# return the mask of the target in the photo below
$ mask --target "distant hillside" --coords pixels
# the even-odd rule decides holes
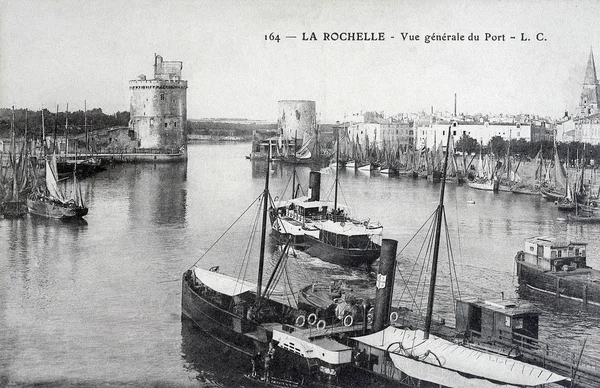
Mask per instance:
[[[187,128],[189,134],[202,135],[227,136],[238,136],[247,138],[251,138],[253,132],[256,131],[267,134],[271,133],[276,135],[277,127],[277,123],[262,121],[239,119],[224,119],[188,119]]]

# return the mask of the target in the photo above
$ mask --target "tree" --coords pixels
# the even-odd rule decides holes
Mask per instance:
[[[479,145],[476,139],[472,138],[472,137],[465,133],[459,140],[456,144],[455,146],[455,150],[458,151],[462,151],[468,154],[475,152],[479,149]]]
[[[490,140],[488,144],[489,150],[489,152],[493,152],[496,155],[502,157],[506,155],[507,151],[507,147],[508,143],[500,136],[493,136]]]

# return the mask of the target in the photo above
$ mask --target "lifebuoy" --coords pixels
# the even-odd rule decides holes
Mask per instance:
[[[352,315],[346,315],[344,318],[343,322],[344,326],[348,327],[352,325],[353,323],[353,319]]]
[[[296,326],[301,327],[303,327],[305,323],[306,319],[304,315],[298,315],[295,321]]]
[[[369,313],[368,315],[367,313],[367,322],[368,324],[372,324],[373,322],[373,314]]]
[[[326,326],[326,322],[323,320],[319,320],[319,321],[317,325],[317,329],[321,330],[325,328]]]
[[[390,315],[390,319],[392,322],[396,322],[398,318],[398,315],[396,311],[393,311]]]
[[[308,317],[307,321],[309,325],[315,325],[313,324],[317,323],[317,317],[315,313],[311,313]]]

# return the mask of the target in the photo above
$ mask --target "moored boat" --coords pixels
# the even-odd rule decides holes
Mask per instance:
[[[434,232],[427,246],[433,246],[431,262],[431,273],[426,315],[423,330],[415,329],[413,321],[404,323],[402,310],[391,308],[391,296],[393,292],[395,268],[395,245],[393,255],[382,254],[377,280],[373,328],[372,333],[354,338],[358,369],[382,378],[392,386],[411,387],[468,387],[533,386],[566,381],[565,377],[540,367],[513,359],[510,354],[504,355],[497,351],[455,342],[438,335],[433,335],[433,309],[442,221],[444,217],[444,195],[445,179],[442,180],[439,205],[432,220]],[[462,311],[462,315],[457,318],[457,329],[475,332],[483,338],[495,332],[500,322],[504,322],[509,338],[516,329],[531,328],[537,330],[537,312],[527,315],[533,320],[511,319],[520,315],[501,311],[507,304],[496,303],[491,309],[476,300],[458,300],[456,312]],[[446,156],[443,173],[445,178]]]
[[[526,239],[524,245],[524,249],[518,252],[515,258],[520,289],[521,291],[532,290],[553,295],[557,297],[580,301],[586,303],[600,305],[600,272],[587,266],[586,259],[587,243],[570,241],[552,237],[543,236]]]
[[[307,287],[302,291],[306,297],[302,303],[296,298],[296,292],[277,289],[277,279],[288,277],[281,274],[286,271],[285,261],[289,243],[283,248],[267,282],[263,285],[266,244],[266,227],[269,199],[268,172],[262,197],[262,217],[260,247],[256,283],[246,280],[241,275],[233,276],[219,272],[219,268],[204,269],[194,266],[182,274],[182,315],[192,320],[204,331],[224,345],[237,351],[255,360],[264,354],[265,375],[264,380],[269,387],[281,380],[281,376],[270,375],[269,363],[272,358],[278,358],[282,367],[288,372],[293,370],[302,376],[302,380],[289,382],[294,385],[302,381],[327,381],[335,378],[339,371],[351,362],[352,348],[330,338],[334,332],[340,335],[355,335],[361,332],[364,326],[360,318],[363,314],[360,309],[336,309],[347,298],[345,292],[328,289],[325,301],[321,297],[326,294],[313,286]],[[319,306],[305,302],[318,298],[322,301]],[[239,265],[244,266],[249,264],[250,255]]]
[[[55,159],[54,155],[50,161],[46,159],[46,174],[45,187],[38,186],[27,198],[27,207],[30,213],[39,216],[57,219],[63,219],[80,218],[88,214],[88,209],[84,202],[82,193],[75,174],[73,177],[73,185],[70,198],[67,197],[58,186],[58,176],[56,170]]]
[[[285,201],[277,201],[271,211],[272,231],[282,242],[291,236],[293,245],[301,249],[305,249],[307,253],[324,261],[340,265],[351,266],[369,266],[380,256],[383,226],[368,220],[359,220],[349,217],[345,208],[337,205],[337,201],[320,201],[320,173],[312,171],[310,175],[309,183],[310,197],[304,196]]]

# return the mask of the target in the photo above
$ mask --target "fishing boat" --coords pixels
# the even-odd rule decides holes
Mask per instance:
[[[288,279],[285,262],[288,256],[289,240],[283,247],[267,281],[265,268],[267,219],[270,200],[269,188],[269,175],[267,170],[264,191],[256,201],[262,214],[258,260],[254,260],[254,254],[249,254],[237,262],[243,267],[250,265],[257,269],[256,283],[243,276],[223,273],[216,267],[205,269],[197,266],[199,260],[182,275],[182,315],[191,320],[201,329],[220,343],[252,359],[256,359],[258,354],[269,355],[274,348],[282,374],[300,375],[304,381],[327,381],[334,378],[340,370],[351,362],[352,348],[330,339],[331,334],[354,335],[362,331],[363,303],[358,303],[356,309],[337,309],[337,305],[348,298],[346,292],[329,287],[325,289],[311,285],[302,290],[305,297],[302,301],[296,296],[298,292],[291,289],[290,284],[281,288],[277,279]],[[264,381],[272,386],[283,377],[274,370],[272,377],[265,375]],[[327,294],[327,301],[321,300],[320,308],[307,302]]]
[[[282,201],[275,202],[270,211],[272,231],[280,241],[290,238],[295,247],[303,249],[309,254],[324,261],[340,265],[351,266],[369,266],[380,256],[383,226],[368,220],[359,220],[350,216],[346,208],[338,205],[338,172],[336,168],[334,201],[321,201],[320,196],[321,176],[320,172],[312,171],[309,176],[309,195]]]
[[[58,174],[56,168],[56,158],[54,154],[51,158],[46,158],[45,186],[39,185],[34,190],[27,198],[27,207],[30,213],[36,215],[49,218],[60,219],[67,219],[80,218],[88,214],[88,209],[84,202],[83,196],[75,172],[73,175],[73,182],[70,196],[68,196],[58,187]]]
[[[414,328],[412,324],[404,325],[400,318],[403,311],[391,309],[391,296],[393,292],[395,268],[395,245],[391,255],[383,254],[377,276],[377,291],[375,300],[373,328],[372,333],[351,338],[355,343],[358,370],[378,376],[389,382],[389,386],[414,387],[497,387],[534,386],[565,381],[565,377],[534,365],[519,361],[507,355],[481,347],[477,348],[453,341],[440,335],[433,335],[433,309],[435,298],[437,266],[440,247],[441,228],[444,216],[444,203],[445,179],[441,180],[440,201],[433,218],[434,233],[428,246],[433,247],[429,291],[427,298],[427,310],[423,329]],[[537,327],[537,320],[513,322],[511,312],[496,316],[495,310],[500,310],[508,304],[496,303],[485,311],[485,304],[472,299],[456,302],[467,310],[473,308],[456,321],[463,326],[478,322],[479,326],[471,329],[481,334],[496,331],[494,322],[511,322],[504,327],[510,333],[524,324],[528,327]],[[448,158],[446,154],[443,171],[444,179]],[[474,315],[475,310],[479,312],[479,319]],[[540,314],[535,314],[527,316],[535,318]],[[383,261],[391,256],[390,263]]]
[[[569,299],[600,306],[600,271],[590,268],[586,261],[587,243],[577,242],[546,236],[525,239],[524,250],[518,252],[515,258],[520,289],[521,291],[532,290],[552,295],[561,298]]]
[[[14,219],[23,217],[27,214],[26,195],[28,180],[28,173],[29,161],[27,155],[27,117],[26,119],[25,140],[17,158],[15,139],[15,129],[14,124],[15,118],[14,107],[12,108],[11,131],[11,152],[9,161],[10,163],[10,182],[4,185],[0,182],[0,186],[8,186],[5,190],[0,190],[0,192],[5,191],[4,197],[0,203],[0,213],[5,218]]]
[[[540,193],[542,197],[549,201],[554,202],[563,200],[566,196],[568,181],[566,170],[562,164],[561,164],[556,146],[556,142],[554,142],[554,168],[548,170],[549,176],[540,188]]]

